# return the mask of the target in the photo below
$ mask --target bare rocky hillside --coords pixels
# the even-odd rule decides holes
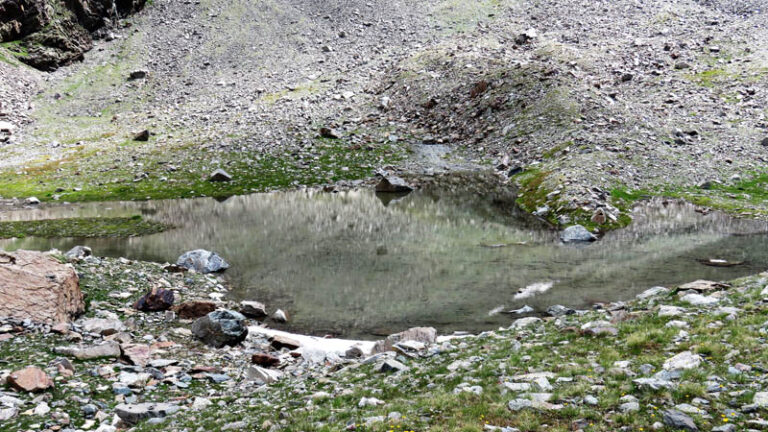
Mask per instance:
[[[768,66],[766,7],[761,1],[491,1],[463,2],[447,0],[368,2],[354,0],[277,2],[157,0],[135,15],[139,1],[121,8],[105,28],[81,61],[47,74],[24,66],[40,32],[26,35],[20,43],[4,29],[0,82],[6,131],[0,163],[3,198],[37,195],[40,199],[108,199],[227,194],[369,177],[378,168],[393,166],[417,172],[471,165],[494,167],[523,191],[519,203],[553,222],[608,226],[625,223],[628,204],[643,195],[670,195],[742,213],[764,215],[768,124],[766,117]],[[235,178],[230,184],[213,186],[204,181],[215,168],[226,168]],[[148,141],[135,141],[135,135],[148,130]],[[80,28],[92,28],[76,14]]]

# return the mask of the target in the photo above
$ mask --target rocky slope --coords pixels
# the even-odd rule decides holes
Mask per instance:
[[[510,319],[510,325],[477,335],[461,334],[437,337],[431,329],[412,329],[379,343],[305,337],[273,331],[264,305],[254,302],[237,306],[222,300],[227,288],[218,278],[151,263],[84,257],[81,250],[75,264],[88,305],[85,316],[70,324],[50,326],[12,318],[0,321],[0,384],[0,429],[23,431],[214,431],[237,430],[280,431],[584,431],[710,431],[763,430],[768,421],[764,344],[767,332],[765,319],[768,273],[727,283],[699,281],[672,289],[654,287],[630,302],[598,305],[592,310],[576,311],[560,306],[549,308],[549,316]],[[248,322],[208,329],[221,339],[207,339],[198,318],[216,308],[238,308],[251,317]],[[223,342],[220,349],[204,344],[201,339]],[[147,292],[156,293],[150,303],[138,301]]]

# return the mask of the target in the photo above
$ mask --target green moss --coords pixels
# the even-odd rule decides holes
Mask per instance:
[[[312,153],[304,154],[263,155],[251,152],[214,152],[204,158],[190,145],[173,149],[156,148],[151,144],[116,145],[108,151],[92,149],[75,152],[63,160],[52,161],[32,166],[21,172],[9,171],[0,173],[0,190],[5,197],[24,197],[35,196],[41,200],[64,199],[68,201],[137,200],[198,197],[202,196],[223,197],[307,185],[325,184],[338,181],[364,178],[371,175],[375,167],[398,160],[404,156],[399,149],[388,145],[363,148],[352,147],[343,140],[316,140]],[[208,177],[216,168],[223,168],[234,177],[231,182],[209,182]]]
[[[107,218],[73,218],[27,221],[0,222],[0,238],[20,238],[30,236],[48,238],[71,237],[81,237],[85,238],[96,237],[128,237],[152,234],[164,231],[169,227],[159,223],[143,220],[140,215],[135,217]]]
[[[709,88],[713,88],[725,82],[732,80],[733,75],[722,69],[709,69],[709,70],[687,75],[688,79],[701,86]]]

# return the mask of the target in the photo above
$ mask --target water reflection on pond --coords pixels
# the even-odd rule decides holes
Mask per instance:
[[[354,336],[388,333],[416,325],[433,325],[445,332],[455,330],[482,330],[510,324],[509,315],[488,316],[489,311],[499,306],[514,310],[526,304],[541,312],[554,303],[583,308],[596,302],[627,299],[654,285],[668,285],[702,278],[724,280],[765,270],[768,257],[765,223],[735,220],[720,214],[700,215],[690,205],[653,203],[637,210],[634,224],[628,229],[610,233],[598,243],[583,247],[561,246],[555,233],[518,211],[505,199],[474,194],[423,190],[395,200],[382,200],[369,190],[331,194],[315,192],[286,192],[234,197],[222,202],[206,199],[94,204],[49,207],[26,212],[0,214],[0,220],[137,214],[178,227],[170,231],[145,237],[125,239],[21,239],[0,241],[1,249],[66,249],[77,244],[88,244],[99,255],[172,263],[184,251],[197,248],[216,250],[233,265],[226,275],[236,288],[232,297],[264,301],[272,308],[284,308],[292,315],[291,329],[319,334],[332,333]],[[539,282],[554,282],[550,290],[526,299],[513,299],[518,289]],[[746,262],[730,269],[700,265],[696,260],[714,258]]]

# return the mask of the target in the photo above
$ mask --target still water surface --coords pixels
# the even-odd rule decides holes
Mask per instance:
[[[766,270],[768,263],[768,227],[765,223],[735,220],[721,214],[700,215],[688,204],[654,202],[637,209],[632,227],[606,235],[601,241],[581,248],[559,244],[556,233],[514,208],[510,201],[466,192],[443,192],[424,190],[393,200],[366,190],[334,194],[302,191],[238,196],[222,202],[208,199],[105,203],[46,207],[30,211],[0,213],[0,220],[52,219],[60,217],[138,215],[174,225],[176,229],[150,236],[125,239],[24,239],[0,240],[0,249],[67,249],[78,244],[88,244],[97,255],[172,263],[182,252],[199,247],[216,251],[233,265],[225,274],[235,288],[231,295],[236,299],[260,300],[272,308],[284,308],[292,317],[290,329],[317,334],[331,333],[356,337],[386,334],[416,325],[432,325],[441,331],[490,329],[509,324],[514,317],[505,314],[489,316],[491,310],[503,305],[507,310],[529,305],[541,312],[554,303],[583,309],[594,303],[628,299],[650,287],[704,279],[725,280]],[[552,288],[531,298],[515,299],[517,290],[536,283],[552,283]],[[712,258],[747,262],[743,265],[729,268],[706,267],[696,260]]]

